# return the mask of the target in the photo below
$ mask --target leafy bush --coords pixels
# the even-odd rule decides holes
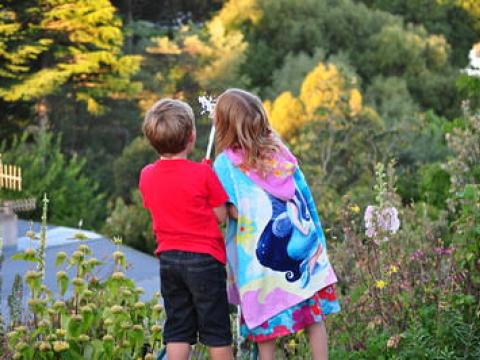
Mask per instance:
[[[128,199],[132,189],[137,188],[139,175],[142,168],[147,164],[152,162],[158,158],[158,156],[145,138],[142,136],[133,140],[123,151],[121,156],[114,163],[115,196],[119,196],[125,199]]]
[[[449,195],[450,185],[450,176],[448,172],[443,169],[439,163],[434,163],[423,166],[420,170],[420,185],[419,183],[420,199],[440,208],[445,208],[447,199]]]
[[[118,249],[112,255],[115,265],[115,271],[104,281],[98,279],[95,275],[96,269],[102,264],[94,255],[88,245],[80,244],[75,252],[70,256],[61,251],[57,253],[55,266],[61,267],[57,273],[57,292],[47,288],[43,282],[45,266],[44,252],[46,241],[46,202],[44,202],[42,230],[38,236],[30,232],[30,238],[40,241],[39,249],[28,249],[13,258],[33,262],[37,266],[25,274],[25,281],[29,289],[28,309],[32,316],[22,325],[16,324],[7,335],[9,349],[13,359],[31,360],[36,359],[135,359],[140,358],[155,359],[148,349],[158,350],[162,343],[161,324],[164,314],[157,297],[146,303],[140,301],[140,295],[145,291],[141,288],[137,288],[132,280],[127,278],[124,272],[127,266],[125,254]],[[70,279],[69,274],[70,267],[74,269],[75,277]],[[66,294],[69,289],[73,290],[73,295],[67,299]],[[118,239],[114,239],[116,245],[122,242]]]
[[[0,152],[4,152],[3,159],[5,163],[13,163],[23,168],[23,190],[20,194],[5,190],[0,190],[0,198],[8,199],[18,197],[33,197],[40,200],[44,193],[48,192],[52,198],[52,209],[49,217],[53,223],[68,226],[77,226],[81,219],[85,226],[91,228],[98,228],[105,217],[106,205],[104,196],[99,192],[96,182],[86,176],[84,170],[86,164],[84,160],[75,155],[69,158],[61,151],[61,136],[45,131],[39,131],[31,136],[27,133],[16,139],[7,150],[6,143],[1,144]],[[32,217],[40,219],[40,209],[36,209]]]
[[[106,234],[110,236],[115,236],[121,234],[125,239],[125,243],[141,251],[152,254],[155,249],[155,237],[153,231],[150,215],[147,210],[143,208],[140,191],[136,190],[132,192],[132,203],[128,204],[121,198],[117,198],[113,208],[111,214],[107,219],[103,229]]]

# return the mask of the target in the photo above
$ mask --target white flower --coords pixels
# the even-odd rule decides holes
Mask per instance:
[[[470,51],[469,54],[469,66],[461,72],[468,74],[467,75],[469,76],[476,77],[480,78],[480,43],[476,43]]]
[[[473,48],[472,48],[469,53],[470,67],[475,68],[480,68],[480,43],[474,45]]]
[[[206,114],[204,113],[212,114],[215,104],[215,99],[211,96],[201,96],[197,98],[202,108],[201,114]]]

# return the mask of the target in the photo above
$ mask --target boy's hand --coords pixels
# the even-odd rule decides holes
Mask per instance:
[[[209,159],[204,158],[201,162],[203,164],[210,166],[212,166],[212,161]]]

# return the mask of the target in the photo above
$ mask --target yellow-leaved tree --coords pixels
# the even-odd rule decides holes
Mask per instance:
[[[292,150],[301,162],[314,194],[322,197],[317,199],[323,213],[334,217],[339,205],[334,202],[354,184],[360,188],[368,188],[375,163],[385,155],[376,148],[383,142],[379,137],[385,129],[383,119],[370,107],[364,105],[354,76],[348,75],[344,67],[326,62],[321,62],[305,76],[297,96],[288,90],[282,93],[272,101],[266,101],[264,104],[272,126],[289,144]]]
[[[297,98],[290,92],[283,92],[272,102],[266,101],[265,106],[273,127],[281,135],[287,138],[291,137],[296,131],[309,122],[316,121],[328,122],[335,127],[341,127],[344,120],[352,119],[360,114],[363,109],[361,92],[355,87],[355,79],[350,79],[339,70],[334,64],[321,62],[306,76],[301,86],[300,94]]]

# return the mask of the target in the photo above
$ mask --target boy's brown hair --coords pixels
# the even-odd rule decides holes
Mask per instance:
[[[143,124],[143,131],[150,143],[159,154],[176,154],[184,150],[187,146],[190,137],[194,128],[194,114],[192,108],[186,103],[182,101],[167,98],[159,101],[152,106],[146,114]]]

